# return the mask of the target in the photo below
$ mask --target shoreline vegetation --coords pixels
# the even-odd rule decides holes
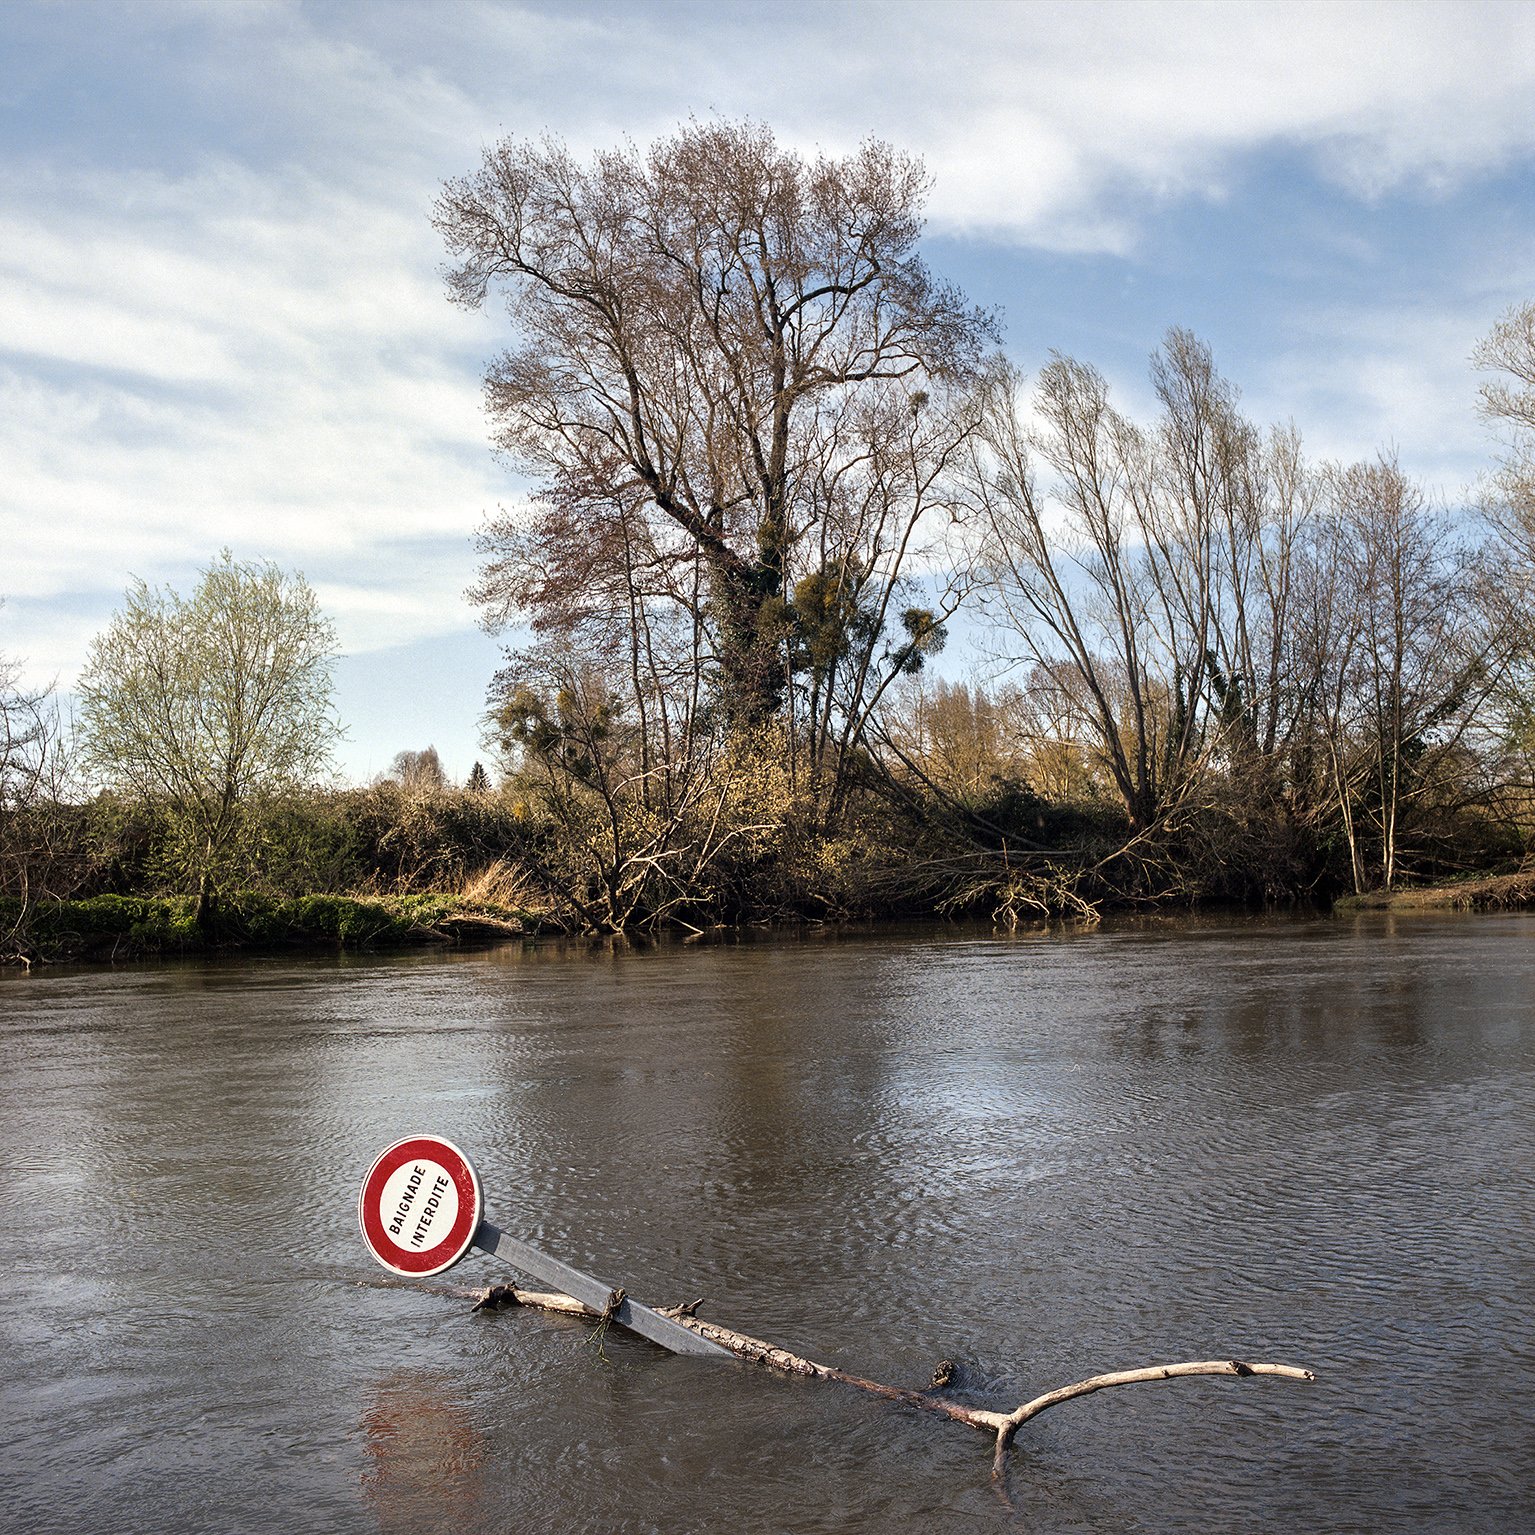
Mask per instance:
[[[1411,912],[1430,911],[1489,912],[1525,910],[1535,907],[1535,870],[1503,875],[1478,875],[1441,883],[1373,891],[1340,897],[1333,907],[1339,913],[1374,911]]]
[[[508,346],[484,374],[493,448],[533,491],[483,524],[472,604],[507,644],[482,717],[487,762],[453,785],[429,745],[365,788],[332,788],[334,627],[302,575],[220,552],[188,595],[136,579],[90,649],[73,722],[0,657],[0,961],[167,945],[437,943],[493,924],[567,934],[695,933],[785,923],[967,916],[999,925],[1195,907],[1502,908],[1527,903],[1535,858],[1535,302],[1514,306],[1468,354],[1501,455],[1454,506],[1405,473],[1392,449],[1352,464],[1311,459],[1293,422],[1254,422],[1205,341],[1174,326],[1149,358],[1147,409],[1130,416],[1093,364],[1052,352],[1029,377],[1001,352],[1002,321],[929,269],[920,248],[928,176],[918,160],[874,139],[842,159],[798,155],[761,124],[707,121],[582,162],[554,139],[501,141],[436,201],[452,302],[508,316]],[[965,677],[937,675],[953,628],[978,659]]]
[[[197,922],[195,896],[102,896],[42,903],[30,912],[27,963],[108,962],[236,952],[269,953],[288,951],[368,951],[437,945],[483,945],[534,937],[541,931],[537,918],[515,909],[464,901],[452,896],[308,896],[278,900],[249,891],[227,897],[214,924]],[[0,902],[0,929],[13,924],[20,915],[14,902]]]
[[[483,947],[568,935],[567,929],[541,921],[535,913],[486,903],[467,903],[453,896],[309,896],[281,900],[243,892],[231,898],[214,929],[201,928],[195,919],[196,898],[183,896],[100,896],[49,902],[32,911],[26,964],[106,963],[237,954],[368,952],[437,947]],[[1443,884],[1340,897],[1331,909],[1335,915],[1375,912],[1410,913],[1486,913],[1529,910],[1535,906],[1535,873],[1459,880]],[[14,903],[0,903],[0,928],[9,926],[18,915]],[[1038,918],[1028,925],[1042,927],[1060,919]]]
[[[11,956],[27,965],[105,963],[238,954],[369,952],[437,947],[480,948],[544,938],[570,938],[570,925],[526,909],[446,893],[407,895],[315,895],[281,898],[243,890],[225,898],[213,923],[198,921],[194,895],[123,896],[110,894],[40,903],[27,913],[28,948]],[[1515,874],[1467,877],[1436,884],[1344,896],[1314,911],[1339,916],[1367,913],[1493,913],[1535,909],[1535,870]],[[1063,920],[1084,926],[1099,919],[1096,913],[1014,920],[1008,927],[1044,927]],[[16,900],[0,900],[0,932],[12,929],[23,915]],[[709,938],[742,931],[743,925],[718,924],[712,929],[674,932],[675,937]],[[883,921],[947,920],[937,913],[890,912]],[[791,929],[812,920],[801,916],[752,926]],[[834,926],[869,920],[848,916]],[[1212,908],[1185,906],[1189,914]],[[1151,908],[1165,917],[1167,906]]]

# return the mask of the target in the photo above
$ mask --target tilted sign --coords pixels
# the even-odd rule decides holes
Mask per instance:
[[[375,1160],[364,1181],[358,1203],[359,1223],[368,1249],[383,1266],[401,1275],[422,1276],[439,1273],[456,1263],[469,1248],[481,1223],[483,1201],[478,1177],[466,1156],[450,1142],[437,1136],[414,1136],[395,1143]]]
[[[729,1351],[668,1316],[628,1298],[625,1291],[597,1279],[503,1232],[484,1219],[479,1177],[463,1152],[441,1137],[417,1136],[396,1142],[375,1161],[365,1177],[358,1203],[359,1224],[370,1252],[385,1267],[398,1274],[417,1277],[436,1274],[455,1264],[472,1245],[509,1263],[578,1300],[596,1314],[680,1354],[731,1358]]]

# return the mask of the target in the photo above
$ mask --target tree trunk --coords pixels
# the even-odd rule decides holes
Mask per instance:
[[[784,684],[781,648],[772,609],[782,604],[782,576],[769,561],[711,560],[715,604],[717,608],[723,700],[731,722],[748,728],[774,720],[782,709]]]
[[[205,868],[199,875],[197,902],[195,913],[195,921],[199,931],[206,934],[213,926],[215,895],[208,872]]]
[[[696,1317],[701,1300],[657,1310],[746,1361],[789,1374],[840,1383],[885,1399],[936,1414],[995,1436],[992,1479],[1004,1476],[1007,1454],[1019,1427],[1055,1405],[1114,1386],[1202,1375],[1217,1375],[1244,1378],[1266,1375],[1307,1382],[1316,1379],[1310,1370],[1278,1364],[1253,1364],[1235,1359],[1183,1362],[1101,1374],[1037,1396],[1008,1413],[970,1406],[939,1394],[953,1376],[953,1362],[941,1360],[926,1391],[886,1385],[798,1355],[769,1342]],[[571,1297],[559,1293],[526,1291],[507,1285],[476,1288],[401,1280],[371,1279],[357,1283],[382,1288],[410,1287],[477,1302],[474,1310],[498,1310],[521,1306],[581,1317],[603,1328],[608,1319]]]

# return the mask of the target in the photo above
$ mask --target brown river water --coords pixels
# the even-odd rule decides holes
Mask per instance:
[[[9,1527],[25,1535],[179,1531],[491,1532],[660,1531],[1520,1531],[1535,1528],[1535,917],[1159,920],[1017,936],[937,928],[627,952],[548,946],[385,958],[284,958],[11,975],[0,980],[0,1474]],[[418,1131],[448,1135],[474,1157],[496,1224],[657,1304],[706,1295],[706,1315],[881,1381],[922,1387],[940,1357],[957,1360],[962,1398],[999,1409],[1100,1370],[1231,1355],[1311,1367],[1318,1381],[1201,1379],[1132,1386],[1061,1406],[1022,1430],[1004,1496],[988,1482],[989,1442],[973,1430],[840,1387],[666,1353],[643,1341],[527,1310],[490,1316],[442,1295],[378,1287],[354,1219],[358,1183],[377,1152]],[[508,1276],[496,1260],[474,1253],[443,1279],[473,1286]]]

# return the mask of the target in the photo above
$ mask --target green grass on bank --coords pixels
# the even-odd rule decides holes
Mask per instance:
[[[533,933],[538,925],[525,911],[466,901],[454,895],[360,896],[313,895],[284,899],[247,891],[224,897],[206,928],[196,922],[196,899],[189,896],[129,896],[105,894],[79,900],[38,902],[23,913],[17,900],[0,901],[0,935],[17,930],[11,943],[29,959],[116,958],[238,949],[332,948],[357,949],[512,938]]]

